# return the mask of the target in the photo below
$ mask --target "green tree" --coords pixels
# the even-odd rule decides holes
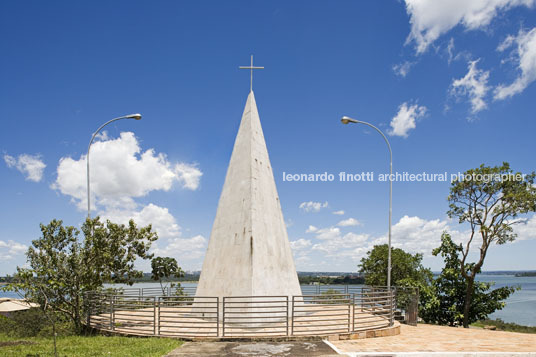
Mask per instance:
[[[426,268],[422,265],[422,254],[410,254],[399,248],[391,248],[391,256],[392,264],[391,277],[393,286],[409,286],[420,287],[428,286],[432,279],[433,275],[430,269]],[[385,286],[387,282],[388,254],[388,244],[374,246],[372,250],[367,252],[367,256],[361,259],[359,266],[359,272],[365,275],[365,284],[373,286]]]
[[[468,315],[465,311],[466,294],[468,287],[468,281],[463,277],[459,267],[459,263],[462,247],[453,242],[450,235],[445,232],[441,238],[441,246],[433,250],[433,256],[442,255],[445,265],[441,273],[433,282],[430,294],[425,294],[420,297],[421,307],[419,315],[425,322],[451,326],[463,324],[466,320],[469,324],[486,318],[490,314],[505,307],[504,300],[517,289],[512,287],[506,287],[490,290],[492,283],[474,282],[471,293],[472,297]],[[465,269],[470,269],[470,264],[466,264]]]
[[[139,229],[131,219],[128,226],[113,223],[108,220],[105,224],[97,218],[87,219],[81,228],[85,239],[79,240],[79,231],[71,226],[63,226],[62,220],[53,220],[47,225],[40,224],[42,234],[40,238],[33,241],[26,254],[29,268],[17,267],[17,271],[6,289],[18,292],[28,300],[35,302],[54,311],[62,313],[71,319],[77,331],[81,332],[85,292],[101,289],[104,283],[121,283],[132,284],[134,278],[142,276],[142,272],[133,269],[136,258],[149,259],[153,257],[148,252],[152,242],[158,238],[150,225]]]
[[[516,236],[513,230],[512,226],[523,221],[517,219],[518,215],[536,211],[536,189],[534,185],[535,173],[524,175],[511,169],[509,164],[505,162],[500,166],[490,167],[482,165],[478,168],[469,170],[464,173],[464,179],[453,181],[448,198],[450,208],[447,215],[451,218],[457,217],[460,224],[468,224],[470,228],[470,234],[465,244],[459,247],[458,269],[466,283],[463,314],[463,326],[468,328],[470,321],[472,301],[475,288],[475,276],[480,272],[485,260],[488,250],[492,244],[503,244],[515,240]],[[472,244],[477,244],[479,240],[479,251],[478,258],[473,262],[468,262],[468,257]]]
[[[178,279],[184,276],[184,271],[179,267],[177,262],[175,258],[167,257],[157,257],[152,259],[151,263],[152,271],[152,279],[159,282],[162,290],[163,295],[165,295],[165,290],[167,286],[163,285],[162,281],[165,277],[165,279],[169,279],[174,277]],[[177,287],[177,291],[180,293],[182,289],[181,288],[180,283],[171,283],[171,287]]]
[[[405,310],[418,298],[420,312],[423,308],[422,302],[430,300],[426,296],[432,295],[431,286],[433,278],[433,274],[430,269],[424,267],[422,264],[423,255],[418,253],[412,255],[399,248],[391,248],[392,268],[391,272],[392,282],[392,286],[396,286],[396,303],[397,307]],[[374,246],[372,250],[368,252],[366,257],[362,258],[359,266],[360,270],[365,276],[365,284],[373,286],[385,286],[387,281],[388,251],[388,244]],[[419,299],[424,295],[425,299]]]

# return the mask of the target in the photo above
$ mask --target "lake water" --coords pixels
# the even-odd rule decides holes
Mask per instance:
[[[495,282],[495,287],[512,286],[521,285],[521,290],[516,291],[507,299],[505,308],[490,315],[491,319],[499,318],[506,322],[511,322],[528,326],[536,326],[536,277],[516,277],[513,275],[478,275],[478,280],[486,282]],[[120,285],[116,285],[117,287],[140,288],[158,288],[161,286],[157,283],[137,283],[132,286]],[[0,292],[0,297],[11,297],[18,298],[16,294],[9,292]],[[182,283],[182,287],[188,287],[193,288],[198,284],[194,283]]]
[[[527,326],[536,326],[536,277],[516,277],[512,275],[478,275],[478,280],[485,282],[495,282],[494,288],[519,285],[522,289],[515,292],[507,299],[505,308],[490,315],[491,320],[499,318],[506,322],[511,322]]]

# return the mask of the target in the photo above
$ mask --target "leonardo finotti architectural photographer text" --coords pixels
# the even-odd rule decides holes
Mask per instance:
[[[397,172],[392,174],[392,180],[395,182],[431,182],[476,181],[490,182],[493,181],[521,181],[525,179],[526,174],[477,174],[467,175],[460,172],[453,174],[447,172],[439,173],[429,173],[425,172],[419,173]],[[288,182],[332,182],[336,181],[341,182],[369,182],[378,181],[382,182],[390,180],[390,173],[381,173],[377,174],[370,172],[353,173],[341,172],[335,174],[326,172],[320,173],[291,173],[283,172],[283,181]]]

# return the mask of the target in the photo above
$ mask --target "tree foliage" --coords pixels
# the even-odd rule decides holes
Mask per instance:
[[[450,208],[448,214],[450,218],[458,218],[459,224],[468,224],[470,228],[470,235],[465,244],[459,247],[458,269],[467,284],[465,294],[463,316],[463,326],[468,327],[470,318],[473,294],[476,274],[480,273],[482,267],[489,248],[493,244],[503,244],[515,240],[516,235],[513,229],[514,225],[522,221],[516,218],[521,214],[536,212],[536,189],[534,182],[536,174],[524,175],[511,169],[509,164],[505,162],[500,166],[490,167],[482,165],[478,168],[469,170],[464,173],[464,179],[453,181],[448,198]],[[479,244],[479,256],[474,262],[468,262],[468,257],[472,244]]]
[[[38,239],[33,241],[26,254],[28,266],[23,268],[17,267],[17,271],[7,289],[16,291],[28,300],[62,313],[72,320],[78,332],[82,329],[83,304],[84,292],[101,289],[104,283],[121,283],[132,284],[133,278],[143,275],[133,267],[137,258],[150,259],[149,250],[152,242],[158,238],[150,225],[139,229],[131,219],[127,226],[110,222],[103,223],[98,218],[87,219],[81,228],[85,239],[79,239],[79,230],[71,226],[64,226],[62,220],[53,220],[47,225],[40,224],[42,236]]]
[[[157,257],[152,259],[151,263],[152,271],[152,279],[159,282],[162,290],[163,295],[165,295],[165,290],[167,286],[163,285],[163,279],[180,278],[184,276],[184,271],[179,267],[177,262],[175,258],[169,257]],[[181,293],[181,288],[180,283],[171,283],[171,288],[176,287],[178,292]]]
[[[392,271],[391,269],[392,286],[396,288],[396,301],[397,307],[404,309],[408,308],[409,304],[418,299],[418,295],[426,295],[431,293],[430,288],[433,277],[432,271],[422,265],[423,254],[417,254],[412,255],[399,248],[391,248]],[[372,250],[367,252],[367,256],[361,259],[360,272],[365,274],[365,284],[373,286],[385,286],[387,281],[388,251],[388,244],[374,246]]]
[[[433,275],[430,269],[426,268],[422,265],[422,254],[410,254],[399,248],[391,248],[391,277],[393,286],[412,286],[417,287],[429,285]],[[367,256],[361,259],[359,266],[359,272],[365,275],[365,284],[373,286],[385,286],[387,282],[388,254],[388,244],[374,246],[372,250],[367,252]]]
[[[433,256],[442,255],[445,265],[441,273],[433,282],[430,290],[420,296],[421,306],[419,315],[425,322],[451,326],[463,324],[466,316],[469,324],[487,318],[489,314],[501,309],[505,306],[504,301],[517,289],[512,287],[503,287],[489,291],[493,284],[484,282],[473,282],[471,293],[472,297],[468,315],[464,312],[466,295],[469,286],[459,267],[460,255],[462,251],[461,246],[454,243],[448,233],[443,233],[440,247],[433,250]],[[470,269],[470,264],[466,264],[465,269]]]

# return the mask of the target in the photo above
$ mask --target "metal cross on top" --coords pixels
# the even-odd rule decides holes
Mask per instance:
[[[251,74],[250,75],[250,91],[252,91],[253,72],[254,69],[264,69],[264,67],[258,67],[253,66],[253,55],[251,55],[251,62],[250,66],[240,66],[239,69],[250,69]]]

